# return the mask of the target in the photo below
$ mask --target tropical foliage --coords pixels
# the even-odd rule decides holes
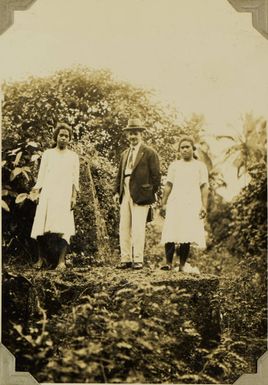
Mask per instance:
[[[126,147],[126,138],[121,132],[130,116],[139,115],[144,121],[147,128],[145,135],[146,142],[154,146],[160,155],[162,171],[164,175],[171,160],[177,157],[176,144],[180,135],[190,134],[199,139],[204,117],[195,114],[178,126],[176,111],[166,108],[153,101],[151,92],[134,87],[129,84],[115,81],[109,71],[93,71],[86,68],[79,67],[69,70],[61,71],[48,78],[31,78],[26,81],[4,84],[3,119],[2,123],[3,133],[3,161],[2,165],[3,185],[2,200],[4,232],[4,256],[16,253],[23,248],[28,255],[32,253],[29,237],[35,209],[34,198],[30,193],[36,179],[41,153],[47,148],[53,146],[52,133],[57,121],[65,121],[73,127],[73,134],[72,148],[79,154],[81,165],[81,191],[76,212],[77,234],[73,243],[73,249],[76,253],[89,255],[96,254],[98,240],[103,236],[113,247],[117,243],[118,209],[112,204],[113,182],[120,153]],[[97,227],[96,221],[100,221]]]
[[[41,381],[140,382],[231,383],[242,373],[253,369],[255,360],[265,349],[265,335],[267,327],[266,304],[266,158],[266,120],[245,115],[242,135],[227,138],[232,144],[226,153],[226,159],[230,157],[237,169],[239,178],[244,172],[250,176],[248,184],[232,202],[226,202],[216,191],[225,184],[219,164],[216,168],[208,146],[203,139],[204,116],[194,114],[179,125],[177,111],[164,107],[153,100],[153,93],[114,80],[111,73],[79,67],[59,72],[47,78],[29,80],[4,85],[2,133],[2,204],[4,277],[6,309],[3,319],[5,341],[13,352],[21,358],[21,369],[32,367],[34,362]],[[197,155],[208,167],[211,185],[207,228],[209,240],[206,254],[192,250],[191,261],[199,266],[203,276],[194,283],[211,282],[202,273],[217,275],[220,281],[220,290],[207,289],[207,296],[197,291],[193,293],[193,281],[186,277],[181,280],[189,292],[164,284],[156,288],[147,283],[152,271],[147,269],[136,286],[130,273],[122,278],[111,265],[118,256],[118,208],[112,203],[113,183],[119,155],[126,145],[122,130],[130,116],[139,114],[147,127],[145,140],[156,148],[161,158],[162,174],[166,174],[168,164],[177,157],[176,143],[181,134],[191,134],[198,143]],[[39,273],[33,276],[32,271],[19,274],[17,270],[33,261],[35,244],[29,238],[36,205],[31,189],[35,182],[42,152],[53,145],[52,133],[57,121],[65,121],[73,127],[74,135],[71,146],[79,154],[81,165],[81,192],[75,212],[77,232],[68,257],[70,269],[61,276],[53,272]],[[211,311],[211,316],[221,320],[222,338],[212,346],[204,347],[201,330],[191,317],[191,312],[199,308],[201,302],[203,310]],[[163,248],[156,243],[160,233],[155,223],[148,226],[146,245],[146,265],[157,269],[163,258]],[[216,309],[210,309],[201,301],[208,297]],[[200,325],[210,319],[198,311]],[[220,305],[220,319],[217,310]]]
[[[225,156],[225,160],[231,158],[234,166],[237,168],[237,176],[239,177],[244,174],[248,173],[249,169],[253,164],[261,161],[266,160],[266,150],[267,136],[266,127],[267,123],[265,119],[261,118],[254,118],[252,114],[245,114],[243,120],[243,124],[241,132],[237,130],[237,134],[233,136],[227,136],[225,135],[221,136],[217,136],[217,139],[226,139],[231,140],[232,144],[226,151]]]

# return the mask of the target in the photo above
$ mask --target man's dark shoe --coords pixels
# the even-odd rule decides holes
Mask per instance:
[[[132,262],[123,262],[116,268],[121,269],[128,269],[132,268]]]
[[[133,265],[133,269],[138,270],[143,268],[143,263],[139,262],[134,262]]]

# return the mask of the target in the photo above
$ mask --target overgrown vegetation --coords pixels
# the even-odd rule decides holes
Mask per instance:
[[[96,218],[104,218],[107,228],[105,229],[114,247],[117,235],[118,211],[112,204],[112,189],[116,165],[119,156],[126,144],[122,129],[127,123],[129,116],[138,113],[143,117],[148,127],[146,140],[154,144],[164,156],[162,166],[166,167],[169,158],[174,156],[168,149],[175,143],[181,130],[175,123],[174,113],[164,112],[162,108],[150,101],[150,93],[125,83],[116,82],[108,71],[92,71],[85,68],[78,68],[71,70],[61,71],[49,78],[36,79],[4,85],[2,153],[2,172],[3,178],[2,205],[4,212],[3,223],[4,259],[24,252],[25,261],[31,262],[32,248],[28,243],[35,207],[28,195],[36,177],[41,154],[43,150],[54,145],[51,139],[54,127],[58,121],[65,121],[73,127],[74,135],[72,146],[79,153],[81,164],[81,192],[76,213],[77,234],[74,241],[74,249],[76,253],[93,254],[97,251],[97,239]],[[166,126],[171,134],[167,142],[164,141]]]
[[[2,136],[2,199],[4,300],[8,305],[3,315],[4,344],[16,355],[20,370],[27,370],[34,366],[40,381],[91,382],[143,382],[230,383],[244,372],[255,371],[256,360],[266,349],[265,341],[267,326],[266,299],[266,204],[267,188],[266,165],[266,122],[262,119],[254,119],[251,114],[245,116],[242,136],[229,137],[232,144],[225,155],[233,160],[240,176],[244,171],[250,182],[232,202],[225,202],[217,192],[218,187],[224,185],[219,167],[215,169],[204,146],[199,147],[198,155],[207,165],[210,172],[211,188],[207,228],[208,234],[208,249],[205,254],[193,250],[190,261],[201,269],[200,281],[207,279],[204,274],[213,274],[220,278],[220,287],[211,298],[211,304],[220,305],[222,336],[215,346],[203,347],[199,330],[185,309],[196,308],[200,299],[197,294],[193,302],[189,301],[189,293],[177,290],[167,284],[157,289],[149,284],[149,279],[162,261],[164,250],[158,243],[161,227],[157,221],[149,225],[146,243],[146,269],[141,275],[143,290],[133,283],[132,273],[128,273],[122,281],[113,266],[118,258],[118,208],[114,206],[112,198],[112,185],[120,152],[127,145],[121,131],[130,115],[139,114],[147,125],[146,141],[155,147],[161,158],[162,172],[164,176],[168,165],[176,156],[175,145],[181,133],[190,133],[198,140],[202,137],[203,117],[196,114],[182,124],[177,124],[177,113],[154,103],[149,92],[115,81],[109,72],[77,68],[60,72],[51,77],[4,85]],[[23,266],[30,267],[35,258],[35,243],[29,238],[35,210],[35,197],[29,193],[34,184],[43,150],[53,145],[51,140],[53,128],[57,121],[65,121],[74,128],[73,149],[79,154],[81,165],[81,192],[75,214],[77,233],[73,240],[68,259],[69,270],[60,276],[53,272],[40,273],[34,283]],[[102,266],[103,274],[95,274],[98,269],[97,264]],[[58,296],[62,288],[66,296]]]

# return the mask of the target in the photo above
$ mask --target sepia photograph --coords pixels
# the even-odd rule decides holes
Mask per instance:
[[[99,384],[212,384],[265,385],[268,376],[267,329],[267,150],[268,102],[268,0],[0,0],[0,103],[2,192],[1,229],[1,301],[0,385]]]

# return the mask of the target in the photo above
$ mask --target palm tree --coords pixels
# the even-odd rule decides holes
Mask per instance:
[[[240,133],[237,132],[235,136],[228,135],[224,135],[216,136],[216,139],[220,140],[223,139],[228,139],[234,143],[226,150],[224,160],[225,161],[228,159],[232,159],[234,165],[237,169],[237,177],[240,178],[243,174],[247,174],[251,167],[255,164],[266,160],[266,144],[267,140],[266,125],[266,120],[263,118],[254,119],[252,114],[245,114],[242,132]]]

